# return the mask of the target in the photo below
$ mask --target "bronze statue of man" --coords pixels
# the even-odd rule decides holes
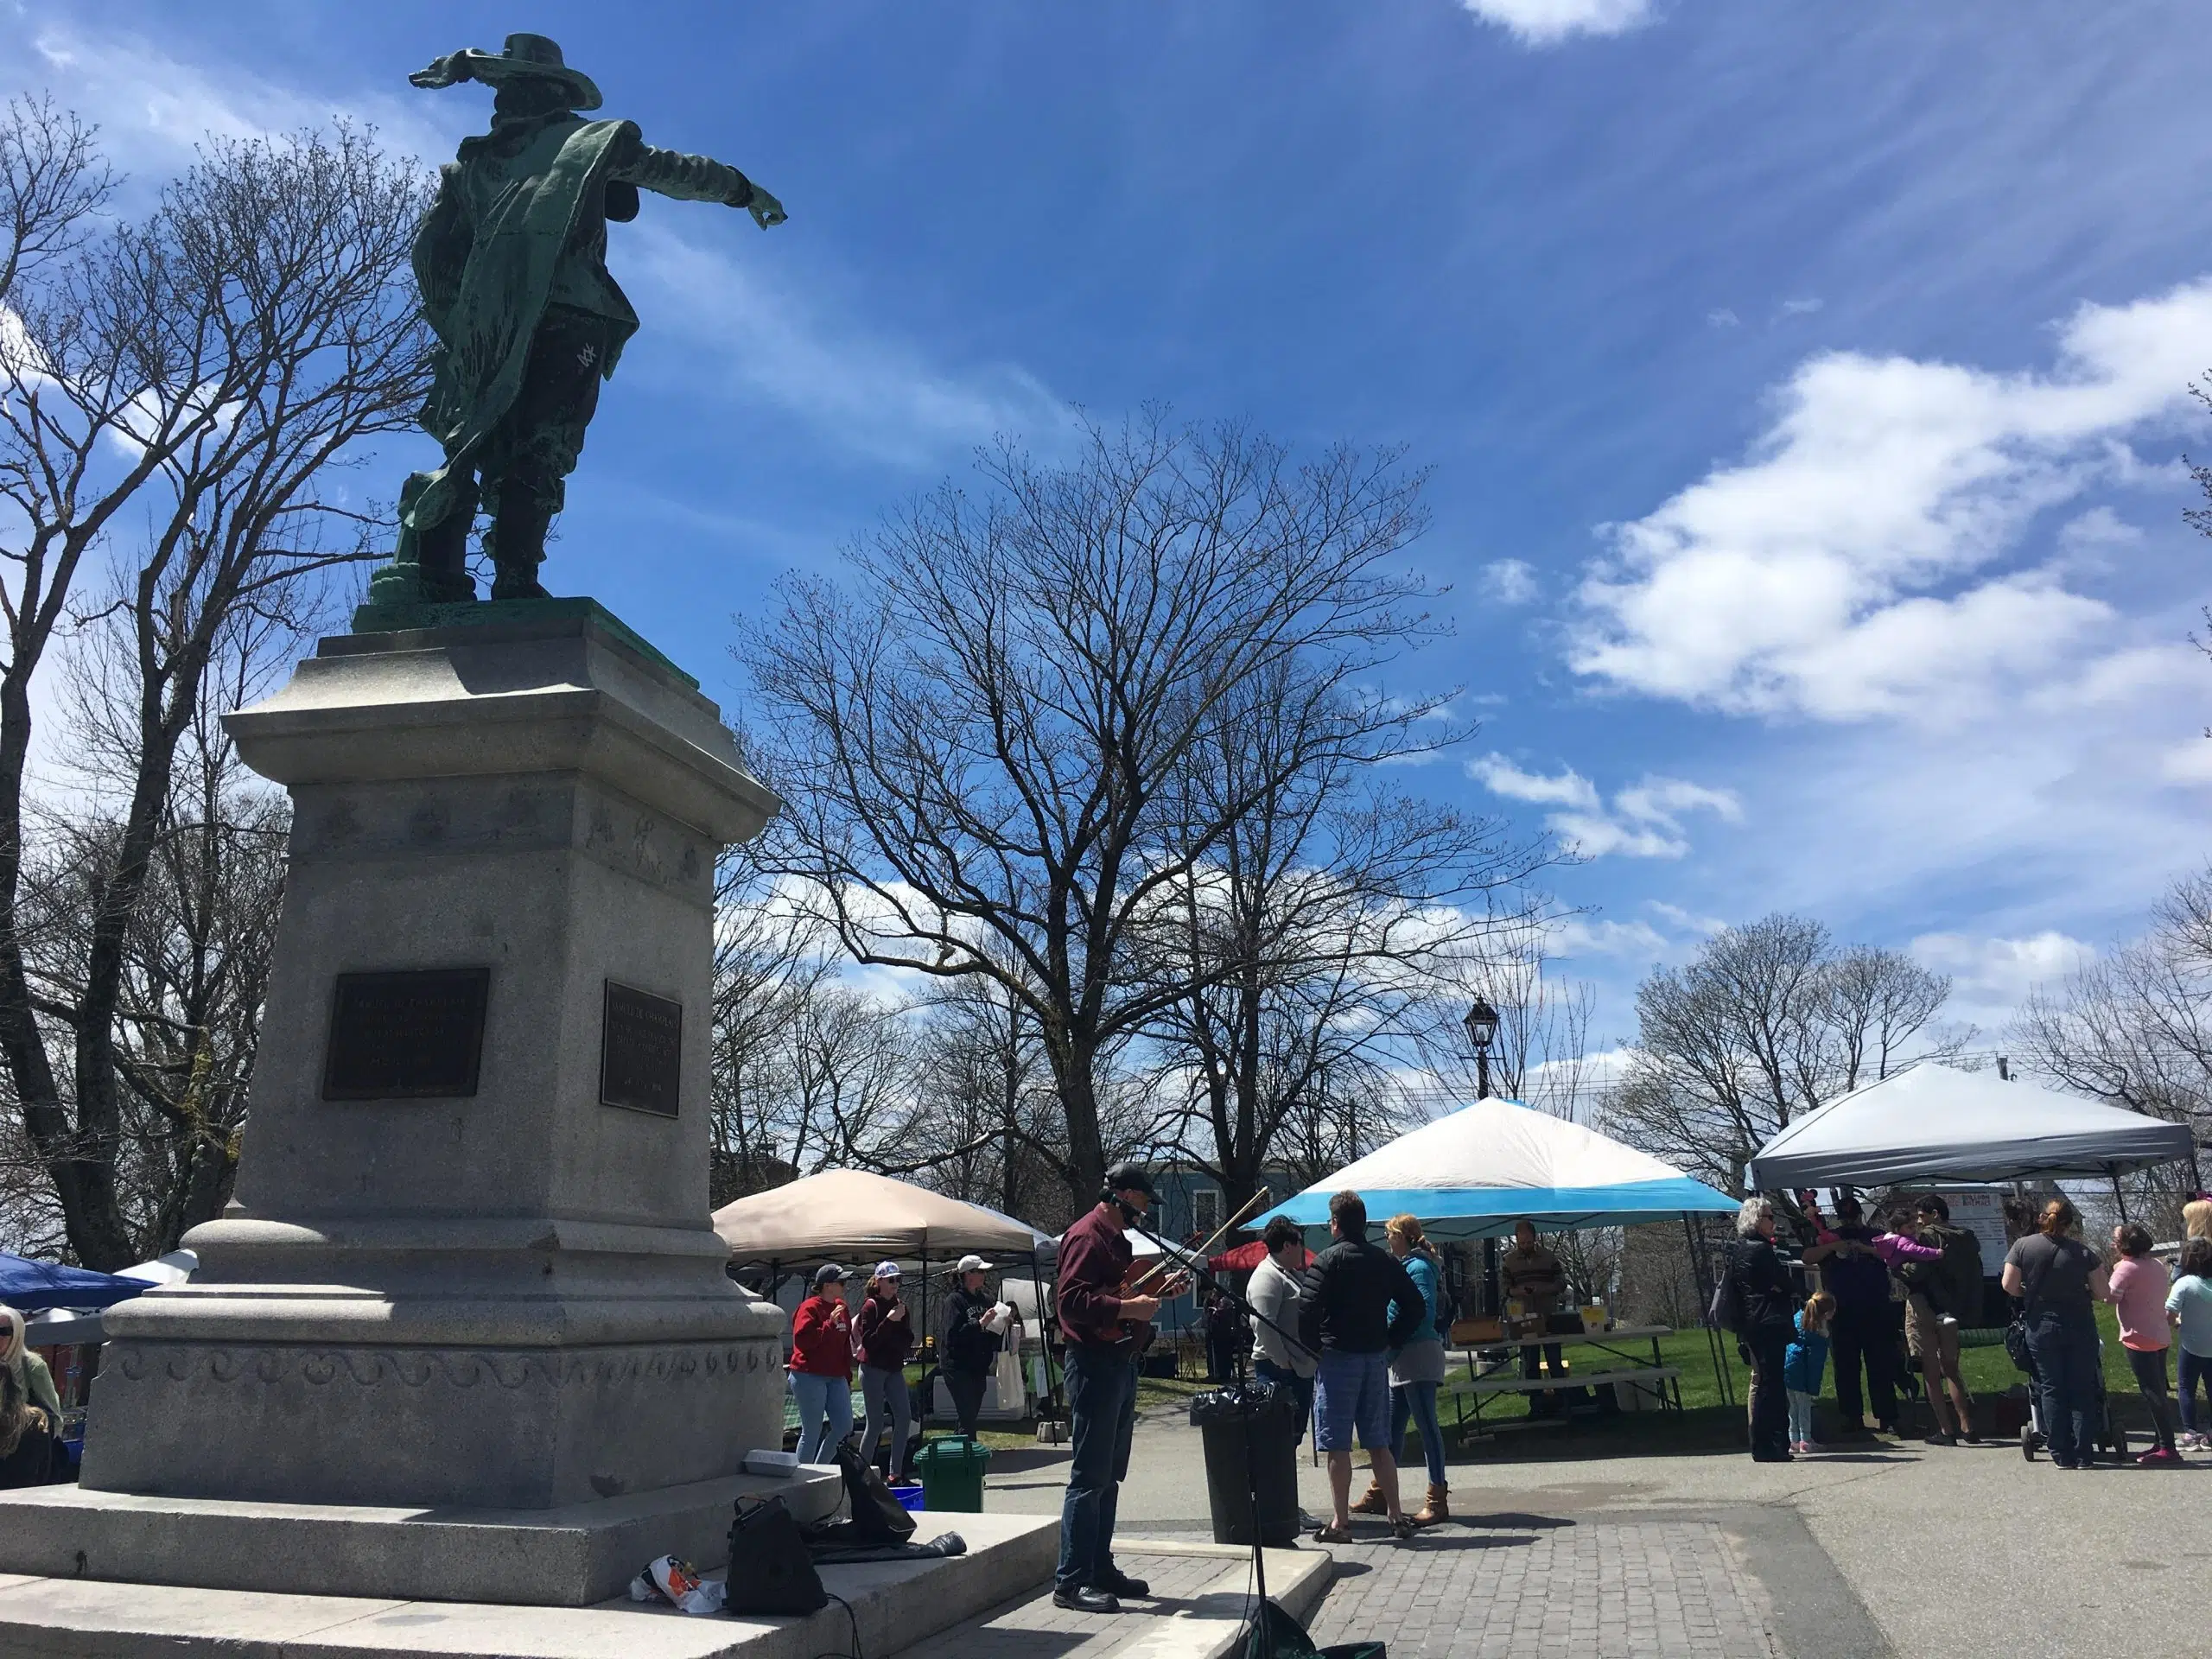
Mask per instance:
[[[445,451],[442,467],[410,476],[402,492],[398,557],[374,585],[374,599],[424,603],[474,600],[466,550],[480,499],[493,515],[484,544],[494,567],[493,600],[545,597],[537,578],[550,519],[559,511],[599,396],[639,318],[606,267],[607,222],[634,219],[641,190],[746,208],[764,229],[785,220],[781,204],[731,166],[645,144],[635,123],[581,118],[602,103],[594,83],[564,63],[559,46],[539,35],[514,34],[499,54],[456,51],[410,78],[416,87],[439,88],[473,79],[495,91],[491,131],[463,140],[417,232],[411,256],[425,314],[437,337],[435,385],[421,418]]]

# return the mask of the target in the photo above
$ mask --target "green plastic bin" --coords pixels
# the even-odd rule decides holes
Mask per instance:
[[[991,1456],[989,1448],[963,1436],[936,1438],[924,1445],[914,1459],[923,1488],[925,1507],[928,1511],[982,1512],[984,1475]]]

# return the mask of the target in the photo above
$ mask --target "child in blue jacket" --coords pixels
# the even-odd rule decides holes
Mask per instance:
[[[1792,1452],[1802,1454],[1820,1449],[1812,1438],[1812,1412],[1814,1399],[1821,1391],[1830,1347],[1827,1328],[1836,1306],[1834,1296],[1825,1290],[1815,1292],[1795,1317],[1797,1334],[1786,1351],[1783,1375],[1789,1403],[1789,1440]]]

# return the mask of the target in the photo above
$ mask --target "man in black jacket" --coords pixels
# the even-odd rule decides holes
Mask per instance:
[[[1336,1193],[1330,1204],[1332,1231],[1338,1242],[1322,1252],[1308,1272],[1300,1303],[1299,1335],[1302,1344],[1320,1356],[1315,1396],[1316,1446],[1326,1453],[1333,1504],[1332,1522],[1315,1535],[1323,1542],[1349,1541],[1353,1436],[1367,1449],[1393,1532],[1402,1539],[1413,1536],[1414,1527],[1400,1509],[1395,1446],[1390,1443],[1389,1353],[1410,1341],[1427,1317],[1427,1302],[1400,1261],[1365,1239],[1367,1217],[1363,1201],[1356,1192]]]

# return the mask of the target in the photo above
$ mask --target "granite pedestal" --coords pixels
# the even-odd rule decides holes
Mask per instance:
[[[86,1440],[84,1491],[149,1499],[134,1526],[190,1528],[193,1502],[467,1512],[473,1527],[591,1532],[593,1508],[630,1538],[640,1502],[737,1477],[744,1452],[782,1441],[784,1317],[728,1280],[725,1248],[708,1223],[709,1055],[714,868],[721,848],[755,835],[779,803],[741,770],[717,710],[692,684],[588,601],[560,601],[491,623],[327,639],[281,693],[226,721],[245,762],[291,791],[290,860],[235,1202],[186,1240],[202,1262],[194,1280],[112,1309]],[[614,1594],[643,1560],[489,1545],[469,1599],[575,1605]],[[346,1574],[337,1559],[297,1562],[298,1588],[337,1591]],[[211,1554],[198,1584],[250,1583]],[[30,1567],[0,1525],[0,1572]],[[383,1579],[376,1594],[455,1594]]]

